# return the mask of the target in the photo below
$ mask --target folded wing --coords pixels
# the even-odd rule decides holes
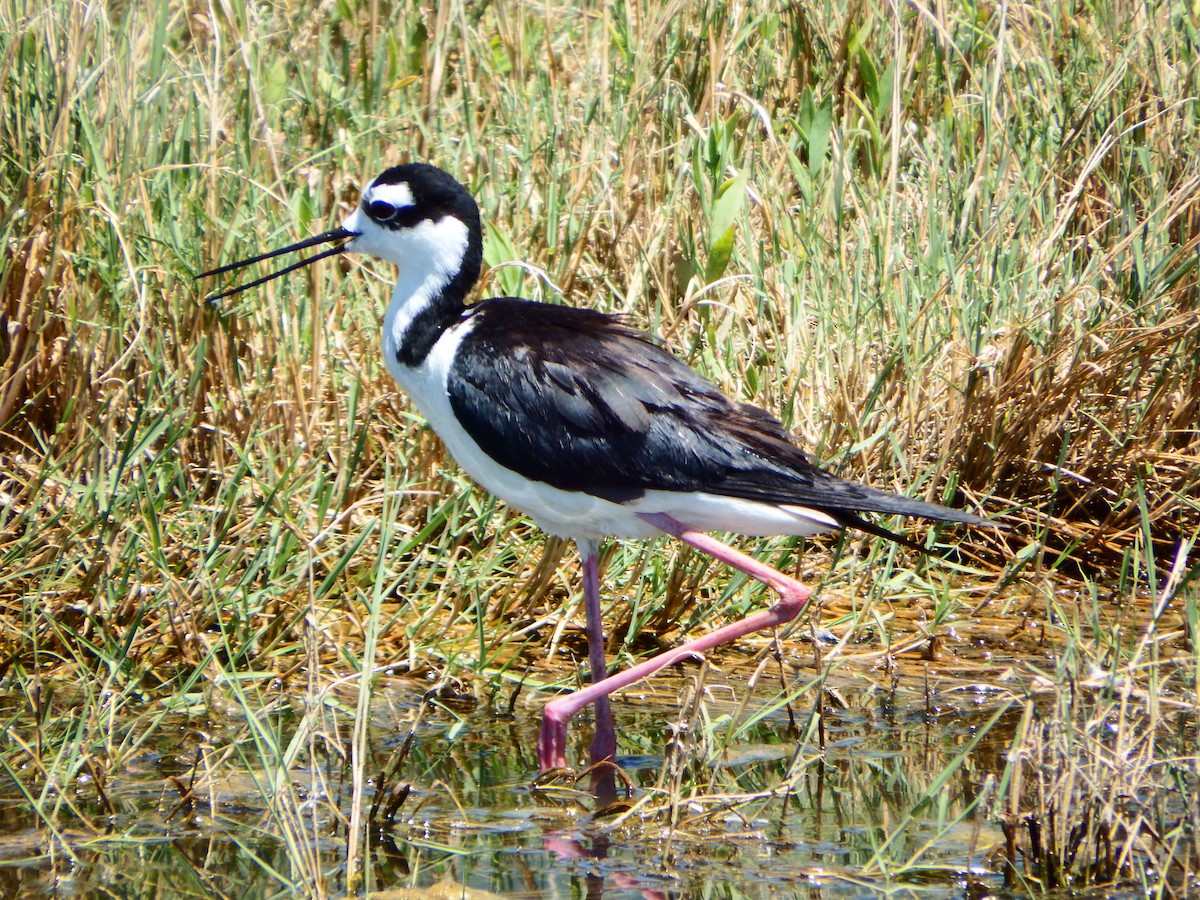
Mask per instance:
[[[473,439],[500,464],[530,479],[620,502],[636,499],[648,490],[698,491],[773,504],[802,506],[827,512],[841,523],[892,536],[855,515],[860,512],[889,513],[976,524],[983,521],[969,514],[880,491],[830,475],[814,464],[777,419],[755,406],[733,402],[691,368],[615,317],[593,311],[513,299],[494,299],[480,304],[449,376],[448,388],[454,412]]]

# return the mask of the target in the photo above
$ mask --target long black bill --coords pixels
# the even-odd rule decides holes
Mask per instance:
[[[356,232],[350,231],[341,226],[294,244],[240,261],[228,264],[200,274],[197,278],[205,278],[236,270],[285,254],[334,241],[346,241],[357,236]],[[206,301],[212,303],[258,286],[322,259],[342,252],[347,248],[342,244],[301,260],[280,270],[245,284],[207,295]]]

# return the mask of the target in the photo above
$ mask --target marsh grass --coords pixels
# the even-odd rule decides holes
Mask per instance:
[[[1004,823],[1007,878],[1031,888],[1140,879],[1167,895],[1197,876],[1197,604],[1200,174],[1196,153],[1200,23],[1187,4],[889,6],[879,3],[772,6],[691,2],[606,6],[311,4],[213,8],[6,1],[0,9],[0,241],[0,675],[5,683],[3,764],[11,790],[68,855],[68,828],[99,835],[125,801],[109,785],[183,714],[209,737],[181,739],[171,805],[216,786],[232,767],[250,772],[289,848],[278,883],[323,894],[358,884],[368,779],[362,730],[372,681],[359,674],[401,670],[503,709],[574,681],[583,655],[572,554],[469,484],[393,389],[378,358],[378,318],[389,272],[355,259],[325,264],[218,308],[203,304],[195,273],[341,219],[365,178],[401,158],[429,159],[458,174],[479,197],[487,225],[488,293],[516,293],[617,311],[656,334],[732,394],[776,411],[814,453],[843,475],[995,515],[1008,531],[937,532],[953,548],[946,563],[929,563],[853,535],[823,543],[748,542],[753,551],[822,586],[822,621],[838,644],[804,644],[805,688],[830,668],[952,653],[957,676],[988,684],[987,649],[1018,647],[1023,724],[991,766],[989,795],[959,810]],[[761,592],[668,543],[608,548],[610,651],[616,665],[761,605]],[[750,726],[737,717],[719,722],[650,796],[665,809],[733,788],[710,780],[711,760]],[[346,869],[331,880],[311,848],[350,831]],[[314,760],[352,774],[351,824]],[[798,752],[796,765],[763,795],[779,803],[813,757]],[[892,872],[921,859],[892,857],[885,837],[870,865]],[[818,714],[797,746],[821,749]],[[331,684],[361,692],[333,703]],[[297,792],[297,767],[316,779]]]

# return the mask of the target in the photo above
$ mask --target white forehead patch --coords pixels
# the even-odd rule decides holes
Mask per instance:
[[[368,189],[363,199],[364,205],[378,201],[386,203],[397,209],[415,206],[415,198],[407,182],[373,185]]]

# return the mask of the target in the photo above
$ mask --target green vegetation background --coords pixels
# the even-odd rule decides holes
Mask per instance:
[[[0,12],[0,676],[43,716],[46,684],[79,680],[93,702],[82,732],[49,729],[36,747],[5,746],[9,759],[83,746],[62,766],[113,765],[138,740],[112,725],[122,708],[159,697],[189,698],[238,673],[325,685],[370,661],[415,671],[503,673],[516,652],[541,658],[533,624],[573,611],[575,570],[524,521],[469,485],[391,384],[378,357],[379,320],[392,273],[366,260],[336,260],[213,307],[195,274],[338,223],[375,172],[404,159],[430,160],[456,174],[479,197],[487,229],[488,293],[514,293],[626,313],[735,395],[777,412],[814,454],[842,473],[883,487],[996,515],[1012,530],[963,538],[950,570],[997,587],[1062,577],[1144,603],[1189,586],[1200,511],[1200,152],[1200,18],[1194,3],[889,4],[881,2],[600,4],[303,2],[245,5],[7,2]],[[679,636],[762,603],[754,592],[667,546],[613,548],[612,620],[617,654],[636,655],[639,630]],[[919,562],[853,537],[812,550],[801,564],[836,596],[913,602],[970,611],[990,588],[951,591],[922,577]],[[791,559],[795,542],[765,542],[755,549]]]

